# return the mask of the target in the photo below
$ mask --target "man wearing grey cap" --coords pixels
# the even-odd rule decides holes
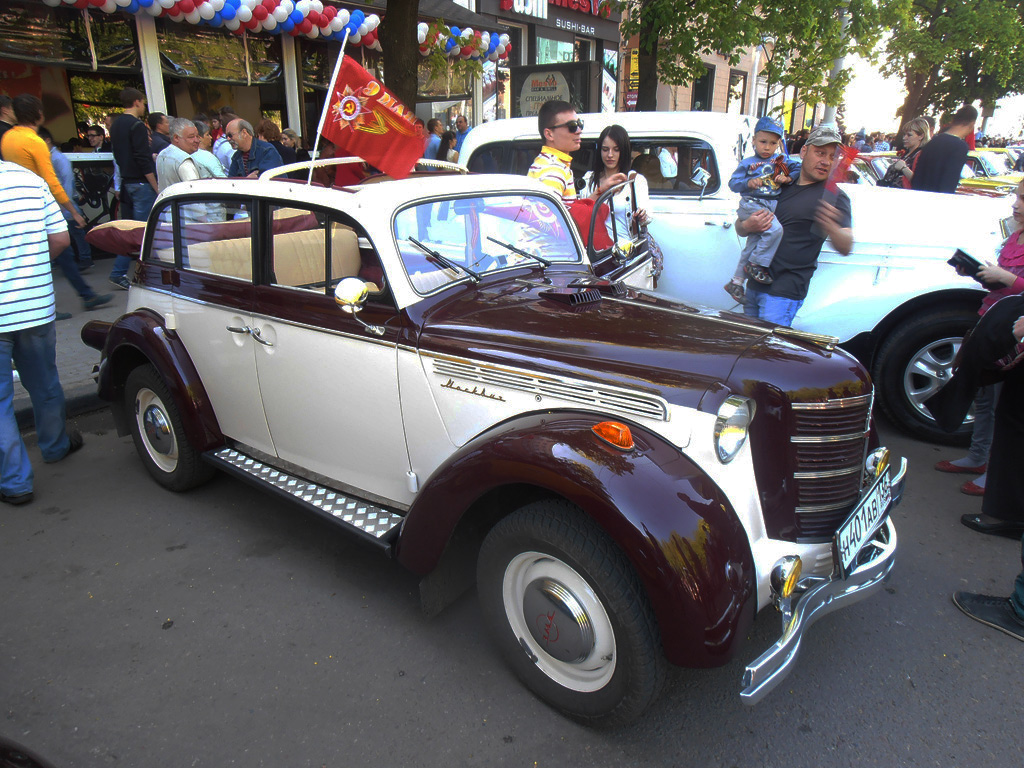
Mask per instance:
[[[769,269],[772,282],[763,286],[748,280],[744,309],[746,315],[789,327],[806,296],[822,245],[826,237],[838,252],[845,256],[852,250],[851,211],[849,198],[840,190],[834,200],[823,199],[826,182],[842,139],[834,125],[822,124],[812,130],[800,152],[802,163],[797,181],[782,188],[774,214],[767,210],[756,211],[744,220],[735,222],[736,231],[742,237],[767,230],[776,216],[783,227],[783,235]]]

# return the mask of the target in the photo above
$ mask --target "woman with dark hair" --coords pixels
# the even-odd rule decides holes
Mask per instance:
[[[584,182],[592,197],[617,174],[624,174],[634,179],[634,184],[625,186],[612,196],[611,201],[615,219],[616,233],[620,239],[631,231],[632,197],[635,189],[637,216],[638,221],[645,224],[651,220],[647,212],[649,205],[649,192],[647,180],[642,173],[630,173],[632,159],[631,144],[626,130],[620,125],[614,124],[606,127],[601,133],[597,142],[592,169],[584,175]],[[612,236],[611,218],[607,222],[609,236]]]
[[[452,163],[457,163],[459,154],[455,147],[457,140],[457,136],[455,132],[450,130],[444,132],[441,136],[435,159]]]
[[[281,130],[277,124],[269,119],[263,117],[256,126],[256,133],[257,137],[269,143],[276,148],[285,166],[296,162],[296,150],[281,143]]]

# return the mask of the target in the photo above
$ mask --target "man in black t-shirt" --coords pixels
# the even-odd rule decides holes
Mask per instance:
[[[831,204],[822,199],[826,181],[842,139],[833,124],[820,125],[811,132],[800,152],[802,164],[797,182],[783,187],[774,214],[783,226],[783,236],[770,266],[771,284],[762,285],[747,281],[744,311],[746,315],[789,327],[806,296],[822,245],[826,237],[838,252],[845,256],[852,250],[851,211],[849,198],[841,191]],[[774,216],[770,211],[762,210],[735,224],[737,232],[741,237],[768,229]]]
[[[963,167],[967,159],[969,146],[964,139],[973,133],[978,114],[977,110],[969,105],[960,109],[954,116],[951,125],[942,132],[935,135],[920,151],[911,182],[912,190],[939,192],[953,194],[959,184]]]

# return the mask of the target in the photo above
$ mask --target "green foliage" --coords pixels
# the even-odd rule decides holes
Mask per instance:
[[[871,59],[881,36],[879,0],[803,0],[799,2],[771,0],[618,0],[624,19],[622,27],[624,37],[640,34],[640,54],[656,51],[658,80],[669,85],[685,85],[699,78],[706,70],[702,57],[722,54],[731,65],[736,65],[744,52],[754,46],[763,45],[765,72],[770,82],[780,87],[793,85],[799,89],[803,101],[836,103],[841,97],[850,77],[850,72],[843,72],[835,79],[828,79],[834,59],[854,52]],[[911,0],[893,0],[886,5],[901,6]],[[643,35],[641,30],[655,29],[658,36]],[[844,34],[844,13],[849,27]]]
[[[449,56],[445,50],[445,42],[451,37],[450,26],[442,19],[438,19],[429,24],[427,36],[428,53],[424,58],[421,68],[426,70],[426,77],[420,79],[420,94],[442,95],[441,85],[444,95],[450,95],[453,91],[461,93],[468,91],[473,77],[483,74],[482,62],[471,59],[463,59],[457,56]],[[465,36],[462,40],[463,44],[478,52],[480,47],[480,38]]]
[[[989,104],[1008,94],[1024,91],[1024,3],[1019,0],[914,0],[902,15],[886,9],[883,13],[883,22],[893,30],[885,45],[883,70],[885,74],[902,77],[908,90],[908,98],[899,112],[908,117],[928,111],[948,111],[976,100]]]

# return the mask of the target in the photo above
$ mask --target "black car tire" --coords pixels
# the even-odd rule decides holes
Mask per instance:
[[[895,425],[912,435],[926,441],[954,445],[965,445],[970,439],[973,424],[968,419],[956,432],[947,433],[939,429],[934,420],[921,406],[921,402],[940,387],[952,374],[952,363],[964,335],[979,320],[976,313],[962,308],[925,313],[911,318],[892,331],[882,345],[875,361],[873,377],[880,391],[882,408]]]
[[[656,622],[640,582],[623,553],[591,519],[575,506],[559,499],[531,503],[499,522],[486,536],[478,558],[478,590],[485,621],[502,655],[521,681],[541,699],[575,720],[594,726],[621,725],[636,719],[659,696],[669,667],[661,650]],[[550,611],[552,593],[561,611]]]
[[[137,450],[148,472],[161,485],[173,491],[179,492],[191,489],[207,481],[213,476],[215,469],[203,461],[199,453],[192,448],[185,434],[180,413],[164,381],[154,367],[148,364],[135,368],[127,377],[125,389],[125,403],[130,419],[132,436]]]

